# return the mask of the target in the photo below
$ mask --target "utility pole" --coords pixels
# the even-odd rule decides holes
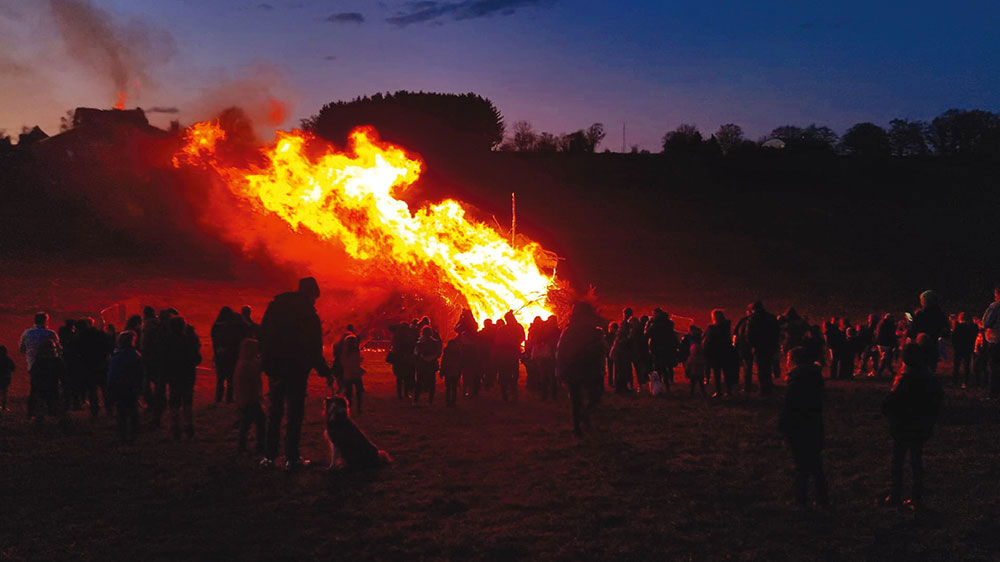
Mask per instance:
[[[512,215],[511,230],[511,246],[515,248],[516,238],[516,197],[514,191],[511,194]]]

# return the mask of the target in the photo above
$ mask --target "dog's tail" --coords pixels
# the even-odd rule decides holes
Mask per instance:
[[[392,464],[393,460],[389,453],[384,450],[379,450],[378,453],[379,461],[380,465],[386,466]]]

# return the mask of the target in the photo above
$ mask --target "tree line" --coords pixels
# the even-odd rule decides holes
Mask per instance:
[[[805,126],[785,125],[774,128],[770,134],[755,141],[748,139],[740,126],[733,123],[724,124],[706,138],[694,124],[682,124],[662,137],[662,153],[691,155],[718,153],[722,155],[771,147],[804,152],[825,152],[875,158],[937,156],[949,157],[1000,158],[1000,115],[988,111],[949,109],[930,122],[893,118],[886,129],[872,122],[856,123],[841,136],[828,127],[812,124]],[[593,152],[605,136],[603,124],[597,122],[588,129],[565,135],[554,135],[546,132],[536,133],[528,121],[519,121],[514,124],[512,133],[499,145],[498,149],[519,152]],[[633,145],[631,153],[649,152]]]

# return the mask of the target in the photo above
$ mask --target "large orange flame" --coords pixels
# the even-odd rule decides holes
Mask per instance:
[[[551,314],[546,296],[554,281],[538,264],[544,251],[533,241],[517,248],[488,225],[469,219],[460,203],[449,199],[411,213],[408,204],[392,195],[395,189],[404,189],[419,177],[422,163],[395,146],[378,142],[373,128],[360,128],[351,133],[349,153],[328,151],[313,160],[306,155],[306,143],[316,140],[301,131],[278,132],[275,144],[262,150],[265,164],[243,169],[222,163],[216,145],[226,137],[217,122],[201,122],[188,129],[185,147],[175,160],[213,168],[236,195],[251,202],[255,208],[280,216],[293,230],[307,229],[323,239],[339,241],[350,256],[360,260],[389,260],[394,263],[435,271],[464,296],[477,319],[498,318],[511,309],[521,323],[528,323],[534,316]]]

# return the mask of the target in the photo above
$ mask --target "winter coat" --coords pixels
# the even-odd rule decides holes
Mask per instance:
[[[260,323],[260,343],[263,370],[274,377],[289,367],[306,374],[314,367],[324,373],[327,367],[323,354],[322,325],[311,299],[302,293],[295,291],[279,294],[269,304]]]
[[[115,349],[110,361],[107,373],[107,382],[109,391],[116,396],[131,393],[132,396],[138,396],[141,390],[144,373],[141,357],[137,350],[131,347]]]
[[[605,346],[601,331],[594,326],[583,323],[576,324],[570,323],[562,333],[557,346],[556,355],[556,371],[558,376],[568,382],[587,382],[600,381],[603,376]]]

